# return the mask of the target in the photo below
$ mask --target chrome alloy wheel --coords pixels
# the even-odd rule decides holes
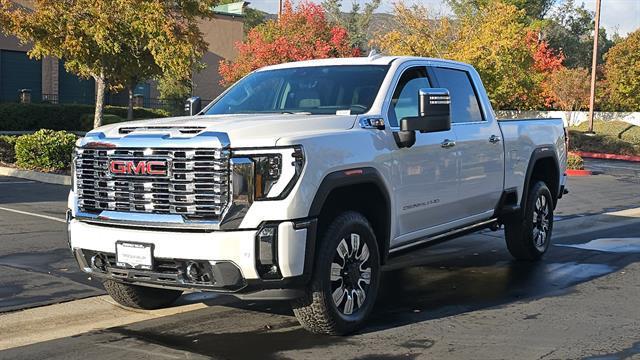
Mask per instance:
[[[550,216],[551,212],[550,203],[544,194],[540,194],[536,200],[533,215],[533,228],[532,226],[534,246],[540,251],[544,253],[550,233],[550,225],[551,221]]]
[[[332,296],[336,308],[344,315],[350,315],[362,308],[364,304],[371,281],[371,267],[369,261],[370,254],[369,248],[365,242],[360,240],[360,235],[355,233],[351,233],[349,241],[342,239],[338,244],[335,255],[331,264],[331,271],[330,275]]]

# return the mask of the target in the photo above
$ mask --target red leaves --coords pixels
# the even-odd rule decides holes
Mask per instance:
[[[565,58],[564,54],[560,51],[557,52],[550,48],[547,41],[538,41],[538,35],[534,32],[530,30],[527,34],[526,42],[532,47],[535,70],[542,73],[550,73],[559,70],[563,67],[562,63]]]
[[[251,30],[243,43],[237,43],[238,57],[233,61],[221,61],[219,71],[222,77],[221,84],[228,85],[236,81],[251,71],[264,66],[286,62],[322,58],[356,56],[360,56],[360,50],[350,45],[348,30],[341,27],[329,25],[325,17],[324,9],[319,5],[308,2],[301,3],[294,9],[288,0],[284,5],[284,10],[279,20],[271,20]]]

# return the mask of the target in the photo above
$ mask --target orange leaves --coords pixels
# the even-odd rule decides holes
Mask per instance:
[[[270,20],[256,27],[249,32],[245,41],[236,45],[238,56],[234,61],[221,61],[219,70],[223,85],[229,85],[255,69],[269,65],[286,62],[322,58],[353,56],[359,56],[360,50],[350,45],[348,31],[340,26],[332,26],[327,22],[323,8],[319,5],[307,2],[303,2],[294,8],[288,0],[284,5],[284,10],[279,20]]]

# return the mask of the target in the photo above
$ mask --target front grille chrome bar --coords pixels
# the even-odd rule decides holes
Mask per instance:
[[[79,148],[75,150],[76,186],[79,213],[98,216],[104,220],[111,218],[103,213],[110,213],[113,218],[113,212],[128,213],[146,213],[158,215],[177,215],[187,222],[197,221],[216,222],[220,220],[230,200],[229,181],[229,161],[230,153],[228,149],[144,148]],[[110,168],[113,160],[120,161],[131,161],[135,164],[141,161],[158,161],[166,164],[166,176],[157,176],[114,173]],[[177,218],[169,223],[179,222]]]

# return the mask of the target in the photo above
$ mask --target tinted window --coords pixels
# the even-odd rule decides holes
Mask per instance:
[[[418,116],[418,89],[431,87],[424,67],[414,67],[404,71],[397,85],[391,100],[388,115],[390,126],[398,126],[400,120],[405,117],[413,117]]]
[[[205,114],[271,113],[291,113],[302,112],[314,114],[334,114],[338,111],[346,111],[352,114],[360,114],[368,111],[372,105],[388,69],[388,66],[370,65],[364,66],[327,66],[305,67],[259,71],[251,74],[236,83],[229,91],[207,110]]]
[[[448,89],[451,97],[451,118],[453,123],[475,122],[484,120],[481,113],[478,100],[467,71],[443,68],[435,68],[433,69],[437,79],[439,87]]]

